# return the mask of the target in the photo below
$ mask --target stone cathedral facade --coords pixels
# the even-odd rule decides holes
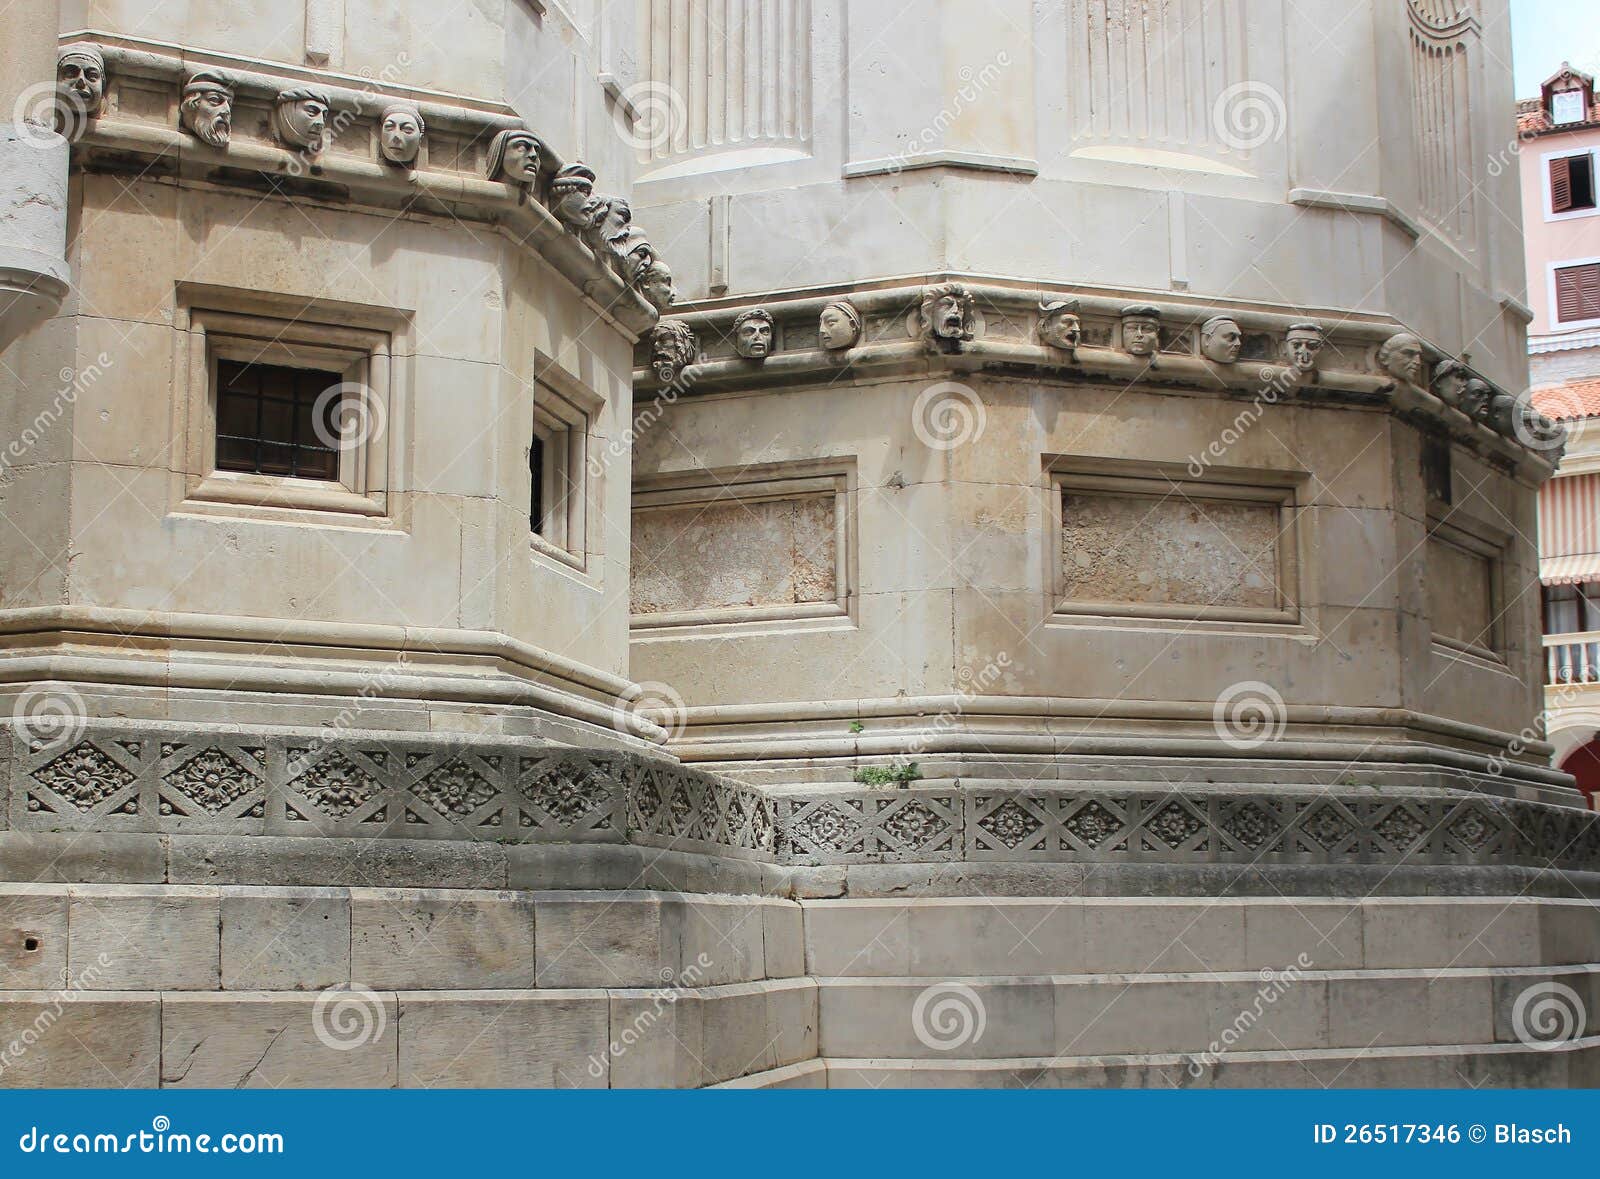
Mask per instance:
[[[1517,182],[1487,162],[1514,134],[1505,0],[1008,0],[882,5],[853,0],[302,0],[231,4],[19,0],[0,14],[0,95],[16,113],[0,134],[0,552],[0,1085],[410,1086],[1600,1084],[1599,825],[1542,741],[1535,501],[1564,440],[1528,403]]]

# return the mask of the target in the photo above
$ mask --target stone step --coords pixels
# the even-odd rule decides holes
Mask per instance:
[[[698,1087],[816,1059],[818,1022],[816,986],[802,979],[654,991],[589,989],[276,992],[0,992],[0,1087],[170,1088],[187,1087],[449,1088],[454,1087]]]
[[[316,990],[341,985],[380,990],[706,986],[804,975],[802,913],[796,902],[767,898],[636,892],[154,885],[38,885],[0,884],[0,990],[54,988],[67,976],[78,989],[146,991]]]
[[[1228,1088],[1591,1088],[1600,1083],[1600,1038],[1593,1037],[1551,1050],[1535,1050],[1516,1044],[1279,1051],[1230,1052],[1218,1065],[1195,1073],[1188,1058],[1176,1055],[1041,1057],[983,1060],[823,1059],[827,1088],[1113,1088],[1117,1089]],[[760,1087],[789,1079],[775,1072],[748,1076],[725,1087]]]
[[[1240,898],[1236,899],[963,897],[952,898],[804,900],[808,971],[815,976],[954,976],[1252,970],[1300,965],[1323,969],[1565,965],[1600,961],[1600,908],[1591,901],[1513,898],[1373,898],[1361,901],[1300,898]]]
[[[1002,978],[956,978],[932,983],[926,978],[820,978],[819,983],[820,1053],[825,1057],[924,1059],[986,1059],[1051,1055],[1181,1053],[1227,1055],[1234,1051],[1366,1048],[1386,1046],[1515,1043],[1517,1000],[1533,987],[1555,983],[1571,990],[1568,1035],[1600,1034],[1600,965],[1558,969],[1532,967],[1431,970],[1316,971],[1264,978],[1258,973],[1029,976]]]

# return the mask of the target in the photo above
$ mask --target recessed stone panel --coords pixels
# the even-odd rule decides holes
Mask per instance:
[[[835,495],[827,493],[786,498],[753,500],[739,498],[644,508],[633,512],[632,565],[632,611],[637,615],[830,603],[838,598],[838,563]]]
[[[1493,590],[1493,561],[1488,557],[1436,536],[1429,538],[1427,546],[1427,578],[1429,611],[1433,634],[1461,643],[1486,648],[1493,648],[1494,597]]]
[[[1277,503],[1199,499],[1177,494],[1162,496],[1067,488],[1062,493],[1062,599],[1072,602],[1274,610],[1281,606],[1280,575],[1281,510]]]

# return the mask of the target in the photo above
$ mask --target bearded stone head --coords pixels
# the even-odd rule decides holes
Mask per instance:
[[[652,369],[658,381],[664,384],[671,384],[679,378],[686,367],[694,362],[698,349],[696,337],[687,324],[678,320],[662,320],[653,328],[651,339]]]
[[[227,148],[231,135],[231,122],[234,88],[228,76],[218,70],[201,70],[191,76],[184,88],[180,105],[180,119],[184,128],[208,145],[220,149]]]

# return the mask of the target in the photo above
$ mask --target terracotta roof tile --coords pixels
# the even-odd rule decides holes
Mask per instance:
[[[1556,420],[1570,420],[1600,415],[1600,377],[1535,388],[1530,393],[1533,404],[1539,411]]]

